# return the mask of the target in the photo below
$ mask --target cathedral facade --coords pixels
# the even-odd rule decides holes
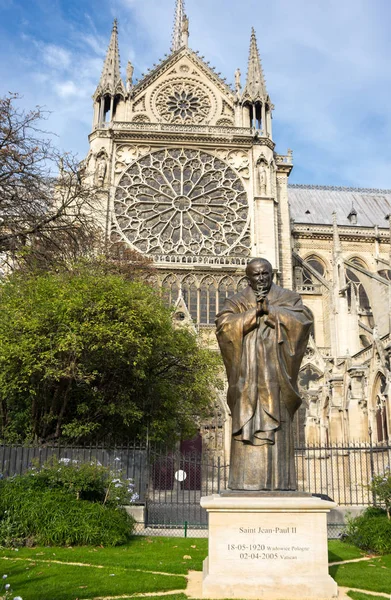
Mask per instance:
[[[391,295],[390,238],[391,190],[340,188],[287,184],[293,165],[292,152],[278,153],[273,142],[272,121],[273,105],[267,90],[254,30],[252,30],[246,78],[236,69],[234,87],[230,87],[199,53],[189,48],[189,22],[184,12],[183,0],[176,0],[171,52],[138,81],[133,82],[133,65],[128,62],[125,82],[121,79],[116,21],[113,29],[100,81],[94,95],[93,125],[84,170],[99,189],[101,224],[110,243],[123,243],[154,260],[163,296],[175,306],[174,318],[197,330],[201,342],[216,348],[213,319],[226,298],[247,284],[244,274],[245,264],[253,257],[266,257],[272,264],[277,284],[298,291],[314,316],[314,327],[299,378],[303,400],[298,419],[298,443],[325,445],[360,441],[386,445],[391,431],[390,310]],[[229,419],[223,399],[216,409],[215,419],[201,430],[206,445],[223,451],[229,437]]]

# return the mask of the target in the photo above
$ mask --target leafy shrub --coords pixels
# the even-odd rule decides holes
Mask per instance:
[[[71,494],[78,499],[82,499],[105,504],[115,507],[131,504],[137,500],[139,495],[135,494],[133,480],[121,478],[121,472],[114,472],[108,468],[96,463],[80,463],[67,458],[58,459],[52,456],[40,469],[33,467],[23,476],[27,485],[34,489],[44,489],[61,490]]]
[[[361,515],[355,518],[349,520],[345,529],[343,540],[354,545],[363,550],[369,552],[373,552],[379,554],[386,554],[391,553],[391,521],[388,519],[385,511],[376,507],[370,507]]]
[[[131,537],[135,520],[120,506],[136,499],[132,483],[111,472],[108,468],[93,464],[79,464],[53,458],[39,470],[33,468],[24,475],[0,481],[0,545],[8,546],[23,545],[118,545],[126,543]]]
[[[373,477],[368,487],[377,498],[380,503],[384,504],[387,514],[388,519],[391,519],[391,474],[390,469],[387,465],[384,474],[380,474]]]
[[[364,514],[368,517],[386,516],[386,512],[383,508],[376,506],[371,506],[366,509]]]
[[[0,481],[0,544],[5,546],[28,545],[96,545],[113,546],[126,543],[131,538],[134,524],[134,519],[127,514],[125,510],[83,500],[77,500],[68,493],[58,490],[27,490],[20,479]]]

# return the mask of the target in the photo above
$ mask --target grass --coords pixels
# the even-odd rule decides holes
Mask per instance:
[[[148,570],[177,574],[187,574],[188,570],[202,570],[202,562],[207,554],[207,539],[203,539],[156,537],[135,537],[133,541],[125,546],[105,548],[98,547],[46,548],[20,548],[17,553],[17,558],[23,558],[43,560],[55,560],[65,562],[79,562],[108,567],[119,566],[126,568]],[[5,549],[0,552],[1,557],[15,558],[15,550]]]
[[[329,571],[331,575],[337,582],[341,586],[376,592],[391,593],[391,555],[386,555],[381,557],[375,557],[369,561],[365,561],[343,565],[331,566]]]
[[[119,596],[136,598],[138,594],[171,591],[178,591],[178,594],[170,595],[170,600],[185,600],[185,596],[179,592],[187,587],[187,581],[185,577],[189,570],[201,570],[203,560],[207,553],[207,540],[203,539],[146,537],[135,538],[129,545],[111,548],[92,548],[88,547],[56,548],[45,547],[35,548],[21,548],[17,551],[9,549],[0,550],[0,575],[8,574],[6,583],[10,583],[14,592],[26,600],[75,600]],[[80,563],[76,565],[68,563]]]
[[[77,547],[67,548],[50,547],[40,548],[0,549],[0,587],[2,574],[8,574],[6,582],[12,584],[13,595],[19,595],[25,600],[85,600],[120,597],[124,600],[138,598],[141,594],[150,593],[148,600],[163,600],[159,594],[170,591],[169,600],[187,600],[184,591],[187,583],[186,576],[189,570],[202,570],[202,562],[207,554],[207,540],[191,538],[136,537],[127,546],[108,548]],[[391,555],[354,563],[330,566],[330,573],[340,585],[350,588],[387,593],[391,593]],[[329,542],[329,561],[335,562],[363,557],[363,552],[352,546],[334,540]],[[351,600],[377,600],[381,598],[358,592],[349,592]]]
[[[187,583],[185,577],[146,573],[112,566],[99,569],[85,566],[79,567],[63,564],[20,561],[14,559],[13,562],[0,559],[0,571],[8,575],[7,582],[11,584],[12,590],[26,600],[73,600],[84,598],[89,599],[101,596],[136,595],[148,592],[152,593],[185,589]]]
[[[329,563],[337,562],[359,558],[365,556],[365,552],[361,550],[356,547],[346,543],[342,543],[338,540],[329,540],[328,545],[328,549]]]
[[[349,591],[347,594],[353,600],[385,600],[384,597],[365,594],[360,592]]]

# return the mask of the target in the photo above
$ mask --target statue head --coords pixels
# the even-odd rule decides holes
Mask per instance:
[[[270,289],[273,278],[273,269],[271,264],[268,260],[261,258],[255,258],[248,263],[246,269],[246,275],[250,285],[254,292],[258,293],[262,290],[266,294]]]

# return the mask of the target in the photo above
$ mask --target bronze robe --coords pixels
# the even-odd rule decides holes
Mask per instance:
[[[256,318],[257,304],[255,294],[250,286],[226,301],[221,312],[216,316],[217,337],[225,365],[229,384],[227,398],[232,418],[232,435],[229,488],[239,490],[296,490],[292,420],[301,403],[297,388],[297,378],[301,362],[305,351],[312,322],[309,312],[303,305],[300,296],[296,293],[272,284],[267,297],[269,302],[269,314]]]

